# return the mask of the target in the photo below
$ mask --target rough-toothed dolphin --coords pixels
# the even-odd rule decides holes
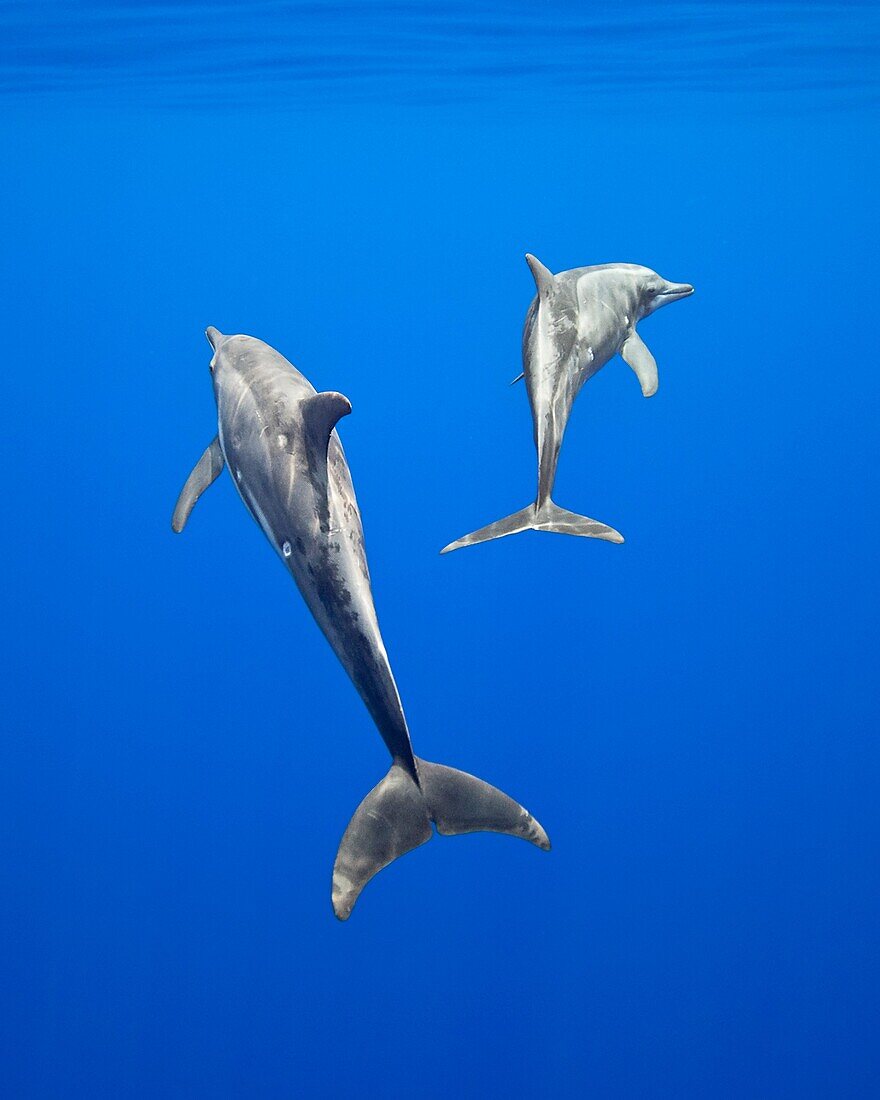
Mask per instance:
[[[618,351],[637,375],[645,398],[653,395],[659,386],[656,362],[636,331],[636,323],[664,305],[692,294],[693,286],[668,282],[647,267],[619,263],[577,268],[554,275],[532,255],[525,256],[539,291],[527,311],[522,340],[523,372],[515,381],[525,377],[533,417],[535,443],[538,455],[538,487],[536,503],[448,544],[441,553],[530,529],[606,539],[620,544],[624,539],[616,530],[595,520],[562,509],[551,500],[561,443],[575,397],[585,382],[600,370]]]
[[[377,621],[364,547],[361,520],[346,459],[334,425],[352,410],[348,399],[336,392],[317,393],[307,379],[276,351],[260,340],[244,335],[226,336],[210,327],[205,333],[215,352],[210,364],[218,413],[218,432],[187,479],[173,513],[172,528],[181,532],[198,498],[227,464],[239,495],[294,579],[309,608],[364,701],[393,759],[389,772],[359,805],[342,838],[333,870],[332,903],[337,917],[346,920],[366,883],[393,860],[431,838],[433,821],[441,835],[487,830],[521,837],[544,849],[551,847],[545,831],[529,813],[505,794],[472,775],[415,757],[401,703]]]

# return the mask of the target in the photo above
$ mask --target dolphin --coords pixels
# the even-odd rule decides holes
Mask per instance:
[[[625,541],[618,531],[602,523],[563,509],[551,499],[561,445],[574,400],[583,385],[618,352],[637,375],[644,397],[651,397],[658,389],[657,363],[636,331],[636,323],[661,307],[694,293],[690,284],[668,282],[651,269],[639,265],[616,263],[577,268],[554,275],[534,256],[527,253],[526,258],[538,289],[526,315],[522,340],[523,372],[513,382],[525,378],[531,407],[538,460],[538,485],[536,502],[515,513],[464,536],[442,548],[443,553],[530,529],[597,538],[617,543]]]
[[[346,458],[335,427],[340,418],[352,412],[349,400],[338,392],[318,392],[293,365],[267,344],[247,335],[225,336],[211,326],[205,332],[214,352],[210,365],[218,417],[218,432],[188,477],[173,512],[172,529],[180,533],[199,497],[227,465],[238,493],[295,582],[308,607],[361,696],[393,758],[389,771],[360,804],[341,839],[333,870],[332,905],[337,918],[346,920],[366,883],[393,860],[430,839],[433,825],[443,835],[485,830],[518,836],[547,851],[551,845],[543,828],[523,807],[494,787],[469,774],[415,757],[398,690],[378,625],[365,553],[361,519]]]

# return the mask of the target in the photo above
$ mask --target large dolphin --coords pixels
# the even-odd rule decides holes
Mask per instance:
[[[535,443],[538,456],[538,485],[536,501],[522,510],[475,531],[445,546],[441,553],[531,529],[598,538],[619,543],[624,539],[613,527],[558,507],[551,498],[561,444],[574,400],[582,386],[618,352],[637,375],[645,398],[653,395],[659,386],[656,361],[636,331],[637,322],[665,305],[694,293],[692,285],[668,282],[646,266],[619,263],[577,268],[554,275],[533,255],[526,255],[538,292],[527,311],[522,340],[523,372],[515,381],[525,377],[533,417]]]
[[[341,840],[333,871],[332,904],[337,917],[346,920],[366,882],[394,859],[430,839],[432,821],[442,835],[488,830],[525,838],[546,851],[551,845],[542,827],[525,809],[494,787],[466,773],[415,757],[405,717],[378,625],[365,555],[361,520],[346,459],[334,425],[352,410],[348,399],[336,392],[317,393],[307,379],[272,347],[246,335],[225,336],[213,327],[205,332],[214,350],[211,367],[218,417],[218,432],[187,479],[173,513],[172,528],[181,532],[199,496],[228,464],[239,495],[290,573],[312,613],[364,701],[393,759],[389,772],[359,805]]]

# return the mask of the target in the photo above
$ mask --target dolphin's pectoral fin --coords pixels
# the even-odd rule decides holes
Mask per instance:
[[[547,268],[532,254],[526,254],[526,260],[534,278],[539,296],[546,297],[549,293],[553,285],[554,279],[553,273]]]
[[[652,354],[634,329],[623,345],[620,353],[622,357],[635,373],[640,383],[643,395],[647,397],[653,396],[657,391],[659,382],[657,365]]]
[[[225,461],[219,440],[216,436],[191,472],[177,500],[172,519],[172,529],[178,533],[182,531],[196,502],[205,489],[210,486],[223,470]]]
[[[352,412],[351,402],[342,394],[332,391],[326,391],[315,394],[304,401],[302,405],[302,415],[306,428],[315,444],[325,452],[332,432],[338,420]]]

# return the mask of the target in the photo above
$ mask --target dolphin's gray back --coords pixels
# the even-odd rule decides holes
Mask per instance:
[[[523,335],[523,369],[533,418],[535,443],[538,454],[538,507],[545,505],[551,497],[561,445],[574,402],[583,385],[618,351],[632,319],[627,314],[624,278],[630,265],[606,264],[573,269],[557,274],[531,302],[526,317]]]
[[[584,358],[579,347],[578,306],[575,281],[557,279],[548,290],[533,299],[526,317],[523,338],[523,369],[533,418],[535,443],[538,454],[539,482],[537,502],[539,506],[549,500],[552,492],[559,452],[572,405],[583,381],[579,374],[571,370],[571,363]]]
[[[221,442],[229,469],[241,497],[293,577],[305,601],[366,704],[393,756],[412,768],[412,752],[404,714],[377,621],[372,595],[360,514],[346,458],[335,429],[326,434],[315,428],[312,406],[321,398],[306,378],[273,349],[254,338],[238,336],[224,344],[221,353],[232,361],[218,361],[215,376]]]

